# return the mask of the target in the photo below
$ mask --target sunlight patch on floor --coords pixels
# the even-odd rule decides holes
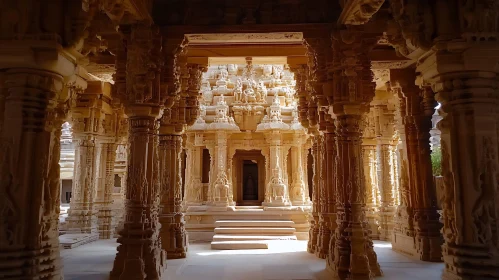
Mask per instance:
[[[275,254],[295,252],[306,252],[307,248],[307,241],[302,241],[290,240],[292,241],[284,240],[268,240],[269,248],[267,249],[261,249],[239,250],[216,250],[208,251],[196,252],[196,255],[202,256],[221,255],[252,255],[271,254]]]

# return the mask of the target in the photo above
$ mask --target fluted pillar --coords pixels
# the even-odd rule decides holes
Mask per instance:
[[[2,112],[4,123],[0,136],[0,203],[3,213],[0,217],[0,279],[63,279],[62,268],[59,252],[58,230],[60,198],[60,168],[59,164],[61,127],[67,111],[60,103],[64,84],[63,76],[50,71],[21,68],[12,68],[4,71],[5,108]]]
[[[162,195],[161,196],[161,208],[159,216],[159,220],[161,224],[160,234],[163,248],[167,253],[167,259],[185,258],[187,250],[187,240],[184,222],[184,216],[182,212],[182,188],[181,165],[182,139],[181,135],[160,135],[160,170]]]

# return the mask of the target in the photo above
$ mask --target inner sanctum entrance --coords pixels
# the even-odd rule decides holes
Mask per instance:
[[[243,163],[243,169],[242,167],[243,173],[243,202],[258,200],[258,164],[253,160],[244,160]]]
[[[254,206],[261,205],[264,199],[265,171],[264,169],[265,159],[259,150],[243,151],[238,150],[234,157],[236,185],[235,191],[236,191],[235,197],[237,197],[236,204],[243,206]]]

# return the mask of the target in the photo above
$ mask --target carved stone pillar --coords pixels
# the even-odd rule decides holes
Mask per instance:
[[[337,226],[334,237],[330,244],[330,253],[327,259],[327,267],[338,279],[369,279],[382,274],[377,261],[372,242],[368,235],[368,227],[365,210],[365,183],[362,159],[362,149],[363,119],[368,111],[368,106],[374,95],[374,87],[370,65],[367,55],[376,38],[358,31],[354,30],[342,30],[335,33],[333,46],[335,71],[333,81],[335,90],[332,97],[335,117],[335,130],[337,145],[337,167],[336,172],[337,184],[336,216]]]
[[[313,166],[312,171],[313,169],[312,190],[312,210],[310,214],[310,220],[309,239],[307,249],[309,253],[315,253],[317,244],[317,240],[319,232],[319,227],[318,223],[319,219],[318,215],[319,209],[319,192],[318,188],[319,176],[318,172],[319,164],[319,144],[318,137],[316,134],[312,139],[312,148]]]
[[[279,131],[272,131],[267,132],[266,137],[267,141],[269,144],[269,166],[271,174],[269,182],[267,186],[266,195],[263,205],[270,206],[283,206],[290,205],[289,200],[289,196],[287,186],[284,181],[283,174],[283,156],[281,144],[281,135]]]
[[[314,175],[317,174],[317,197],[317,214],[318,218],[317,225],[317,243],[315,247],[315,253],[317,257],[323,258],[327,255],[327,251],[323,246],[327,241],[327,236],[325,240],[324,235],[329,235],[329,230],[326,224],[327,221],[323,214],[327,212],[325,212],[327,196],[326,191],[325,172],[327,167],[326,165],[325,144],[325,136],[322,132],[316,136],[317,142],[317,164],[314,170]]]
[[[5,71],[5,110],[2,114],[4,118],[4,128],[0,135],[0,202],[2,214],[0,218],[0,264],[0,278],[9,279],[38,279],[42,278],[59,279],[63,278],[59,253],[58,229],[60,198],[59,166],[61,126],[64,121],[66,108],[58,104],[63,97],[62,91],[64,84],[63,76],[50,71],[20,68],[13,68]]]
[[[409,182],[412,219],[411,223],[414,230],[414,243],[405,244],[404,252],[411,251],[411,247],[417,249],[412,254],[426,261],[440,261],[441,257],[441,251],[440,247],[442,242],[440,231],[441,225],[439,221],[439,215],[437,211],[436,193],[432,173],[429,141],[431,125],[431,118],[435,104],[431,90],[427,87],[422,89],[415,85],[416,79],[414,69],[408,69],[404,70],[392,70],[391,77],[395,89],[400,91],[405,102],[405,113],[404,120],[407,155],[407,159],[410,163],[407,168]],[[427,104],[427,109],[424,104]]]
[[[227,142],[228,132],[220,131],[216,133],[217,145],[215,146],[216,160],[215,165],[216,167],[215,180],[211,190],[212,194],[212,203],[216,206],[226,206],[233,205],[232,186],[228,178],[228,171],[227,158],[228,154],[227,147]]]
[[[112,219],[113,219],[111,206],[112,202],[112,192],[114,185],[114,166],[116,155],[116,151],[117,145],[113,143],[101,143],[98,148],[100,150],[96,153],[99,154],[97,168],[97,189],[95,201],[95,207],[98,212],[97,216],[98,218],[98,230],[100,239],[108,239],[112,237],[113,228],[112,225]]]
[[[304,145],[306,141],[305,134],[295,134],[293,138],[294,146],[291,147],[291,158],[293,163],[292,168],[292,183],[290,193],[290,198],[293,205],[309,205],[310,201],[306,188],[305,181],[306,180],[305,173],[305,167],[306,161],[304,164],[302,152],[303,153],[302,145]]]
[[[393,135],[393,114],[388,110],[386,105],[382,105],[376,104],[374,110],[376,123],[375,127],[376,135],[376,147],[377,177],[378,189],[380,193],[379,218],[380,216],[380,232],[379,239],[391,241],[393,230],[393,219],[395,212],[396,203],[395,196],[396,196],[394,187],[392,183],[390,147],[390,145]]]
[[[379,239],[379,199],[377,179],[376,154],[376,145],[369,145],[369,141],[367,144],[365,138],[362,146],[363,152],[363,168],[365,181],[366,191],[365,193],[366,197],[366,205],[367,211],[366,216],[368,221],[370,233],[370,237],[373,239]]]
[[[438,100],[441,104],[441,111],[443,118],[438,124],[441,132],[442,166],[444,185],[442,202],[443,214],[443,230],[444,244],[442,248],[445,267],[442,279],[499,279],[498,235],[499,231],[499,201],[497,175],[499,168],[498,155],[497,115],[498,97],[498,71],[497,64],[499,60],[497,40],[499,33],[497,29],[497,8],[490,7],[486,8],[472,3],[468,8],[471,13],[487,10],[496,16],[487,16],[483,14],[474,18],[469,27],[482,26],[492,30],[471,30],[456,41],[442,42],[437,51],[421,61],[417,69],[421,74],[425,82],[430,82]],[[432,200],[429,182],[421,185],[421,192],[417,198],[419,205],[432,205]],[[431,216],[426,215],[419,218],[417,226],[421,229],[424,220],[428,221]],[[430,241],[426,245],[431,246],[432,242],[428,235],[422,235]],[[425,214],[418,208],[419,215]],[[427,113],[423,121],[427,123]],[[426,133],[430,130],[424,125]]]
[[[159,221],[161,224],[160,234],[163,248],[167,253],[167,259],[185,258],[187,250],[187,240],[184,222],[184,216],[181,209],[182,201],[182,186],[181,167],[182,137],[179,135],[160,135],[160,155],[159,160],[161,175],[161,208],[159,216]]]
[[[336,144],[334,132],[335,128],[333,123],[329,121],[328,127],[324,134],[324,140],[323,144],[324,150],[324,158],[322,162],[323,176],[323,193],[320,195],[324,197],[321,204],[321,211],[319,215],[320,236],[318,239],[318,243],[316,251],[316,255],[321,258],[325,259],[330,252],[330,240],[336,229],[336,213],[335,204],[336,176],[335,171],[337,167],[336,156],[337,158],[336,149]]]
[[[160,90],[161,73],[155,68],[161,44],[161,36],[155,32],[151,26],[143,25],[134,25],[122,27],[126,41],[126,53],[117,51],[117,74],[121,75],[126,72],[126,80],[118,80],[115,84],[115,94],[124,102],[125,112],[129,119],[129,147],[124,229],[120,233],[118,251],[110,277],[111,280],[125,279],[159,279],[165,267],[166,256],[161,244],[159,233],[160,227],[158,216],[161,196],[158,150],[158,121],[162,113],[166,97],[164,92]]]
[[[68,212],[68,216],[66,220],[67,224],[67,229],[71,231],[76,231],[89,234],[97,234],[97,212],[94,206],[95,184],[95,167],[96,157],[95,136],[79,135],[75,133],[74,140],[75,144],[75,164],[72,191],[72,195]],[[72,129],[80,127],[75,121]],[[90,124],[85,125],[90,126]]]
[[[202,159],[202,151],[201,147],[192,145],[194,144],[192,142],[189,146],[189,139],[188,141],[188,145],[186,149],[187,156],[185,184],[185,191],[184,202],[183,202],[186,207],[192,205],[201,205],[204,200],[203,187],[201,180],[202,174],[201,175]],[[190,135],[187,137],[194,137],[194,135]]]

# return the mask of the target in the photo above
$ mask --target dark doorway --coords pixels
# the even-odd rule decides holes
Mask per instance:
[[[244,160],[243,163],[243,200],[258,200],[258,164],[251,160]]]

